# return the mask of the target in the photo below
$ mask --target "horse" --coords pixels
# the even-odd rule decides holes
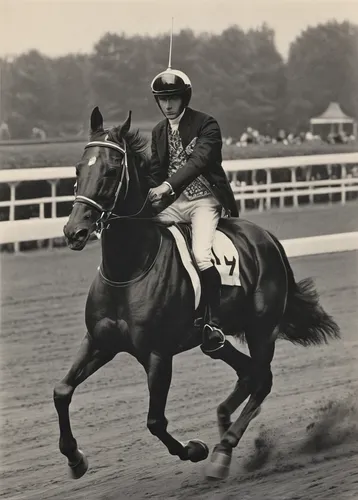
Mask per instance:
[[[68,248],[80,252],[94,235],[100,233],[102,259],[87,296],[85,311],[86,332],[72,366],[62,380],[55,385],[53,395],[60,431],[59,450],[67,459],[69,475],[76,480],[88,470],[88,459],[78,445],[71,428],[69,409],[74,391],[82,382],[122,351],[133,355],[146,370],[149,393],[147,429],[166,446],[169,453],[184,461],[199,462],[210,456],[207,444],[197,438],[182,443],[170,434],[165,413],[166,402],[171,383],[173,356],[201,345],[203,323],[200,316],[206,304],[196,307],[193,285],[180,257],[175,239],[169,229],[156,219],[156,211],[148,200],[146,140],[138,131],[131,131],[131,111],[122,125],[104,130],[102,113],[97,106],[91,113],[89,141],[76,168],[75,198],[70,215],[63,231]],[[224,479],[228,475],[233,450],[239,443],[251,420],[259,413],[262,403],[271,391],[273,382],[271,367],[276,339],[283,338],[306,347],[340,338],[339,326],[322,308],[312,279],[307,278],[297,283],[282,245],[276,237],[266,230],[244,219],[222,217],[218,226],[232,241],[239,255],[241,285],[237,286],[222,286],[220,307],[222,324],[226,336],[246,341],[250,355],[243,354],[227,337],[221,348],[202,353],[228,364],[235,372],[237,379],[234,389],[216,409],[220,440],[215,446],[206,467],[206,478]],[[231,422],[231,414],[248,399],[237,421]]]

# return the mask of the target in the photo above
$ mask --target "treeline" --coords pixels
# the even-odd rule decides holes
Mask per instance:
[[[309,118],[324,111],[330,101],[338,101],[346,113],[358,118],[358,27],[348,22],[340,23],[333,21],[304,30],[291,44],[287,62],[283,60],[276,47],[274,31],[265,25],[258,29],[245,32],[238,26],[230,27],[218,35],[210,34],[195,35],[191,30],[184,30],[174,36],[173,66],[187,73],[193,82],[193,106],[212,114],[220,121],[224,135],[238,137],[248,125],[266,134],[275,134],[280,127],[295,132],[307,129]],[[99,40],[91,54],[49,58],[34,50],[21,55],[12,61],[2,59],[2,91],[1,120],[8,124],[12,138],[30,137],[32,127],[43,128],[49,136],[87,133],[89,113],[93,106],[99,105],[107,122],[120,122],[131,108],[135,122],[144,124],[158,120],[160,115],[150,91],[150,84],[154,76],[168,66],[168,36],[130,36],[108,33]]]

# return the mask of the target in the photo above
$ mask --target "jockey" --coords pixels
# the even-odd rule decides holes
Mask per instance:
[[[219,348],[225,343],[225,336],[220,327],[219,315],[221,279],[219,273],[213,264],[211,250],[217,226],[221,215],[237,217],[238,211],[232,191],[222,165],[222,140],[220,128],[216,120],[212,117],[189,107],[192,94],[192,85],[187,75],[180,71],[169,68],[152,79],[151,89],[157,103],[165,119],[158,123],[152,131],[151,158],[148,175],[149,189],[149,199],[158,212],[157,218],[164,223],[177,222],[191,223],[192,229],[192,249],[201,273],[204,299],[207,309],[206,323],[204,327],[202,350],[209,352]]]

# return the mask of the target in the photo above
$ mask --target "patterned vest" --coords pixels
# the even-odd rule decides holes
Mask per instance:
[[[185,165],[189,157],[183,147],[181,139],[179,134],[179,130],[172,130],[170,126],[168,126],[168,135],[169,157],[169,166],[168,173],[169,177],[174,174],[177,170]],[[205,186],[204,181],[200,175],[198,178],[194,179],[183,192],[183,193],[188,200],[192,200],[202,198],[211,195],[210,190]]]

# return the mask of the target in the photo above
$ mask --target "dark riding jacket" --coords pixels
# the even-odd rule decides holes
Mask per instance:
[[[181,194],[188,185],[201,174],[207,181],[211,192],[223,207],[226,213],[232,217],[238,217],[238,211],[233,193],[222,165],[222,139],[219,125],[214,118],[204,113],[187,107],[179,123],[179,132],[184,150],[191,144],[195,144],[189,155],[188,159],[185,165],[168,178],[169,157],[168,144],[168,130],[169,122],[166,118],[155,126],[152,133],[151,160],[149,167],[148,178],[149,187],[157,187],[165,181],[170,183],[177,197]]]

